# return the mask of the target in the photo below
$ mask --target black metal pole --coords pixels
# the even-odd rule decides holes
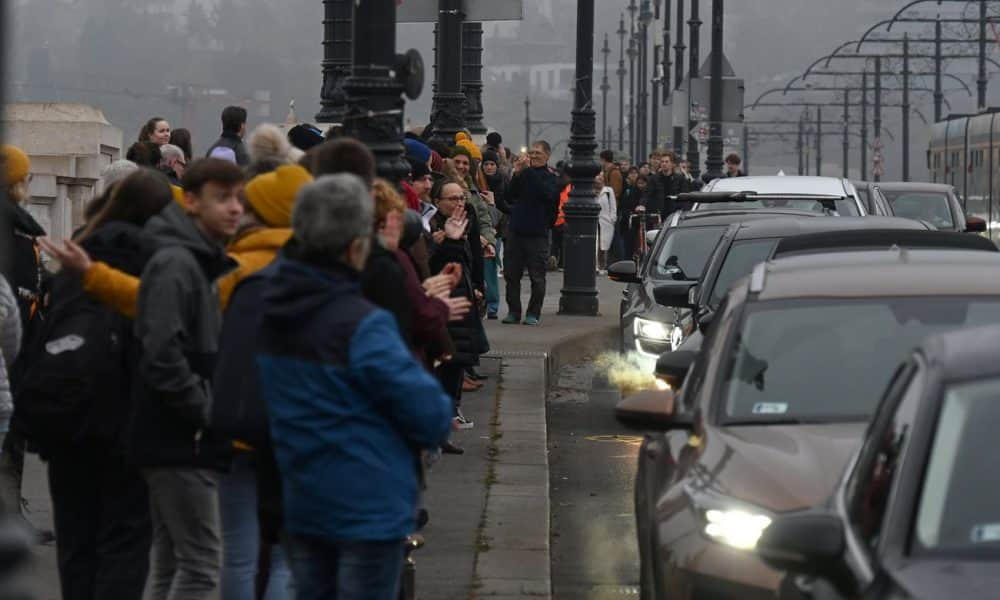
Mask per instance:
[[[843,166],[842,170],[843,178],[849,178],[849,125],[850,93],[848,89],[844,89],[844,94],[843,121],[842,160]]]
[[[804,174],[804,154],[805,150],[804,145],[804,114],[799,117],[798,125],[797,148],[798,161],[797,174],[801,176]]]
[[[323,78],[321,93],[321,109],[315,118],[318,123],[342,123],[346,114],[348,100],[344,90],[344,83],[351,74],[354,2],[350,0],[323,0],[324,10],[323,26],[324,30],[322,70]]]
[[[943,104],[942,77],[943,62],[942,55],[942,24],[939,18],[935,23],[935,43],[934,62],[935,66],[934,97],[934,123],[941,122],[943,116],[942,111]]]
[[[608,111],[607,102],[610,86],[608,82],[608,59],[611,52],[608,35],[609,34],[605,33],[604,40],[604,44],[601,51],[603,56],[603,67],[602,82],[600,88],[602,95],[602,124],[601,128],[603,139],[602,149],[606,149],[610,148],[607,132],[608,131],[607,116]]]
[[[624,78],[626,73],[625,66],[625,48],[624,43],[626,32],[624,25],[624,13],[620,14],[620,24],[617,32],[620,39],[620,53],[619,66],[617,72],[619,84],[619,117],[618,136],[619,134],[618,146],[619,152],[624,151],[625,104],[624,103],[625,98],[624,83]]]
[[[564,210],[566,220],[564,281],[560,299],[560,314],[596,316],[599,310],[598,294],[596,284],[596,262],[598,245],[597,222],[600,209],[594,194],[594,178],[601,170],[594,157],[595,144],[595,117],[592,106],[593,49],[594,35],[594,0],[577,0],[577,24],[575,105],[572,114],[571,158],[568,170],[572,181],[572,189]]]
[[[987,101],[987,86],[986,55],[987,41],[986,37],[987,19],[987,0],[979,0],[980,12],[980,19],[979,26],[980,30],[979,41],[978,74],[977,80],[978,112],[982,112],[985,110]]]
[[[649,98],[649,59],[648,34],[649,22],[652,17],[650,10],[650,0],[641,0],[639,18],[639,36],[640,52],[639,57],[640,71],[638,87],[639,87],[639,106],[638,117],[639,129],[638,133],[639,145],[639,156],[641,161],[646,161],[649,153],[648,142],[648,136],[649,116],[648,112]]]
[[[818,176],[822,175],[822,140],[823,136],[822,127],[822,107],[818,106],[816,116],[816,167],[815,174]]]
[[[633,163],[638,163],[636,136],[636,79],[635,64],[638,53],[636,34],[636,14],[638,7],[635,0],[630,0],[627,9],[630,14],[629,45],[628,49],[629,65],[629,154]]]
[[[744,121],[743,130],[743,159],[742,161],[743,171],[745,175],[750,175],[750,144],[749,140],[750,132],[749,126]]]
[[[455,134],[465,127],[466,96],[462,91],[462,39],[464,15],[462,11],[462,0],[439,0],[438,32],[436,48],[436,62],[437,66],[436,79],[437,87],[434,95],[430,123],[432,131],[432,139],[450,145],[455,143]],[[362,6],[368,2],[360,2]]]
[[[659,124],[660,100],[659,96],[661,79],[657,77],[657,70],[655,66],[659,64],[660,60],[660,52],[661,46],[657,44],[654,47],[654,55],[653,64],[654,64],[652,84],[652,101],[650,106],[651,116],[651,122],[650,145],[654,149],[659,147]]]
[[[366,0],[355,7],[352,76],[343,84],[350,103],[344,122],[346,134],[366,144],[375,156],[377,173],[391,182],[397,182],[407,175],[410,166],[403,160],[403,85],[395,78],[396,54],[396,0]]]
[[[861,167],[860,172],[861,180],[868,180],[868,155],[867,157],[869,135],[868,126],[868,77],[867,71],[862,74],[861,99]]]
[[[525,113],[525,119],[524,124],[525,128],[524,133],[524,147],[529,149],[531,142],[531,129],[530,106],[531,102],[529,97],[526,97],[524,101]]]
[[[904,182],[911,180],[910,179],[910,101],[909,78],[910,74],[909,65],[909,45],[908,34],[904,34],[903,49],[902,96],[902,177]]]
[[[702,23],[699,16],[699,0],[691,0],[691,16],[688,21],[689,29],[690,46],[688,50],[688,76],[692,80],[700,77],[700,27]],[[688,134],[688,149],[687,156],[691,169],[690,173],[694,179],[699,179],[701,172],[701,164],[699,143],[695,136]],[[697,125],[697,121],[689,120],[689,133]],[[693,82],[689,82],[689,89],[693,87]],[[690,114],[690,105],[685,111]]]
[[[674,46],[675,56],[675,89],[680,89],[684,82],[684,54],[686,47],[684,43],[685,35],[685,23],[684,19],[685,9],[685,4],[684,0],[677,0],[676,27],[676,42]]]
[[[723,176],[723,93],[723,50],[724,0],[712,0],[712,50],[710,92],[710,131],[706,164],[708,175],[712,178],[717,178]]]
[[[662,105],[667,107],[673,87],[671,85],[671,71],[672,67],[671,58],[671,11],[670,0],[665,0],[665,6],[663,22],[662,61],[662,80],[661,84],[662,94]]]
[[[483,69],[483,27],[481,22],[467,22],[462,24],[462,41],[463,45],[462,60],[462,90],[466,98],[465,123],[471,134],[482,135],[488,131],[484,123],[483,87],[482,73]]]
[[[881,84],[882,66],[881,57],[875,57],[874,110],[873,126],[875,131],[875,151],[880,159],[882,158],[882,144],[881,140],[882,126],[882,116],[881,112],[882,94],[882,82]],[[879,172],[882,166],[880,162],[879,169],[873,168],[873,180],[877,182],[882,178]]]

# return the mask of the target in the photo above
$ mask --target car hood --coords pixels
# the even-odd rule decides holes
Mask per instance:
[[[700,462],[715,476],[711,488],[727,496],[776,513],[801,510],[816,506],[827,500],[840,480],[847,462],[860,445],[865,429],[864,423],[833,423],[812,425],[744,425],[711,429],[706,433],[705,452]]]
[[[892,576],[900,586],[909,591],[912,598],[985,598],[996,597],[996,591],[1000,583],[1000,573],[997,568],[997,562],[990,560],[970,561],[916,560],[896,569],[892,569]]]

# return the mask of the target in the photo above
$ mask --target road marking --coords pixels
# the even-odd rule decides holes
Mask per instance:
[[[607,443],[621,443],[631,445],[641,445],[643,438],[639,436],[615,435],[594,435],[585,437],[587,441]]]

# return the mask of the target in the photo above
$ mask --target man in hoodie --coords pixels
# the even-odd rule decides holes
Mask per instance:
[[[149,488],[154,541],[152,600],[194,600],[211,597],[218,584],[221,554],[217,472],[228,468],[231,456],[231,443],[208,430],[213,401],[211,382],[221,326],[219,299],[213,282],[236,265],[225,253],[224,242],[238,231],[243,210],[239,195],[243,185],[243,173],[236,165],[217,159],[205,159],[188,166],[183,181],[187,214],[174,202],[149,221],[144,230],[160,245],[141,273],[135,328],[141,349],[138,384],[134,398],[128,440],[130,458],[142,469]]]
[[[406,537],[414,531],[418,483],[413,448],[436,448],[447,440],[451,422],[451,402],[435,379],[417,362],[404,343],[392,315],[362,298],[360,279],[372,239],[373,208],[369,190],[357,176],[346,174],[324,176],[300,190],[293,216],[293,238],[275,263],[247,282],[263,278],[257,342],[261,390],[268,406],[284,497],[285,536],[298,600],[396,600]]]

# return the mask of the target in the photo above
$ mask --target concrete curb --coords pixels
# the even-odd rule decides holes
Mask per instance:
[[[487,477],[487,496],[477,548],[473,597],[497,600],[519,598],[551,598],[550,496],[546,404],[548,392],[555,383],[558,370],[591,354],[613,347],[617,334],[617,327],[602,327],[593,330],[566,336],[555,342],[548,353],[496,353],[502,360],[496,411],[491,429],[490,464]]]

